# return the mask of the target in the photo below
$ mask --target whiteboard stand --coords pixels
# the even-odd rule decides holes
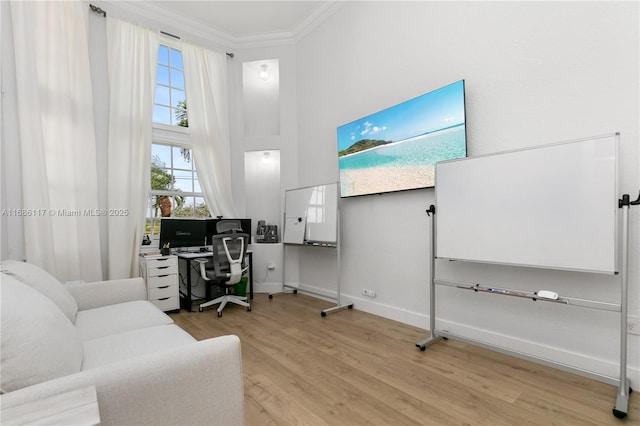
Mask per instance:
[[[423,352],[427,347],[444,337],[436,335],[435,322],[435,287],[434,283],[435,259],[435,205],[430,205],[429,209],[425,211],[431,219],[430,251],[431,255],[430,262],[429,283],[429,302],[430,306],[429,323],[429,328],[430,336],[415,344]]]
[[[335,244],[315,243],[308,243],[305,245],[313,246],[317,248],[336,248],[337,276],[337,290],[335,299],[331,298],[330,299],[335,300],[336,306],[321,310],[321,316],[324,317],[329,313],[333,313],[341,310],[353,308],[353,303],[349,304],[342,304],[341,299],[340,270],[340,234],[339,227],[338,225],[337,240]],[[283,272],[282,291],[274,293],[269,293],[269,299],[272,299],[275,294],[291,293],[287,291],[289,288],[293,294],[297,294],[299,290],[303,292],[326,298],[328,298],[327,295],[307,289],[300,289],[299,286],[295,285],[286,284],[285,277],[286,248],[288,244],[286,241],[283,245]],[[339,214],[338,216],[338,223],[339,221]],[[296,245],[294,242],[292,245]]]
[[[635,201],[630,201],[630,196],[625,193],[619,201],[619,206],[622,210],[622,237],[621,292],[621,299],[620,354],[620,383],[617,396],[616,403],[612,411],[614,416],[618,418],[623,418],[627,416],[629,394],[631,390],[627,378],[627,318],[628,278],[628,256],[629,210],[631,205],[640,205],[640,194]]]
[[[300,291],[336,301],[336,306],[321,311],[321,316],[325,317],[328,313],[332,313],[340,310],[353,308],[353,304],[344,305],[341,301],[340,268],[340,234],[337,183],[299,188],[285,191],[285,202],[284,225],[282,291],[274,293],[270,293],[268,297],[272,299],[274,294],[291,293],[296,294]],[[335,299],[325,294],[302,288],[297,285],[286,284],[285,276],[286,254],[288,245],[312,246],[317,249],[330,248],[336,248],[337,264],[337,289]]]
[[[431,218],[431,236],[430,240],[431,258],[431,268],[429,276],[430,302],[430,336],[416,343],[416,347],[423,351],[429,346],[443,339],[447,341],[449,337],[491,350],[518,357],[527,360],[613,385],[618,387],[616,402],[612,412],[614,416],[621,419],[627,416],[629,395],[632,391],[627,376],[627,324],[628,286],[628,270],[629,210],[631,205],[640,205],[640,194],[635,201],[630,201],[629,194],[624,194],[619,201],[619,206],[622,210],[621,251],[621,300],[620,305],[590,300],[559,297],[552,299],[547,299],[537,296],[537,292],[533,292],[495,288],[489,288],[475,284],[456,282],[449,282],[435,279],[435,206],[431,205],[426,212]],[[435,288],[437,284],[500,295],[530,298],[535,301],[545,301],[605,310],[620,312],[620,367],[619,378],[616,379],[564,364],[548,360],[517,351],[496,346],[443,330],[437,330],[435,324],[436,315],[435,296]]]

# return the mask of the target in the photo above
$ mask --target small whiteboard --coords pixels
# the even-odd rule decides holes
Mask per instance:
[[[306,217],[285,217],[285,224],[284,243],[298,244],[302,244],[304,240],[306,225]]]
[[[319,185],[289,190],[285,191],[285,225],[283,242],[288,243],[302,244],[309,243],[318,243],[337,244],[338,188],[337,182],[332,184]],[[300,224],[304,224],[304,231],[302,240],[300,240]]]
[[[619,134],[608,135],[514,151],[436,163],[436,257],[448,259],[616,274],[618,270],[618,220],[617,155]]]

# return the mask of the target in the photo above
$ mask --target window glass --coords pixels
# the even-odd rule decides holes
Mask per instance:
[[[164,86],[160,85],[157,85],[155,92],[155,99],[154,101],[156,105],[164,105],[169,106],[170,104],[170,91],[169,87]]]
[[[173,174],[175,181],[175,187],[179,190],[183,192],[193,192],[193,174],[191,171],[177,170],[174,169]]]
[[[154,101],[154,107],[153,122],[170,126],[175,126],[188,127],[186,107],[185,81],[181,51],[161,44],[158,51],[158,60]]]
[[[180,169],[192,170],[193,166],[191,160],[191,149],[184,147],[179,147],[173,146],[172,151],[173,168]]]
[[[170,145],[152,144],[152,158],[158,157],[160,163],[164,165],[161,167],[170,167],[171,163],[171,149],[172,149]]]
[[[182,58],[182,56],[181,51],[174,49],[170,49],[170,63],[171,67],[179,69],[183,69]]]
[[[171,86],[179,89],[183,89],[185,88],[184,81],[184,73],[183,71],[172,68],[170,70]]]
[[[158,56],[158,60],[159,64],[168,65],[169,61],[169,50],[167,46],[161,45],[159,47]]]
[[[169,107],[164,107],[159,105],[155,105],[153,112],[153,122],[162,124],[171,125],[171,111]]]
[[[188,133],[177,129],[173,130],[162,126],[154,126],[154,139],[151,152],[151,190],[147,205],[146,233],[152,237],[159,235],[162,217],[206,218],[210,215],[204,199],[193,159]],[[167,41],[165,45],[159,45],[153,115],[153,123],[171,126],[188,127],[187,107],[185,89],[185,81],[181,51],[171,47],[171,41]]]
[[[183,90],[175,89],[173,88],[170,90],[171,94],[171,98],[172,106],[175,106],[177,109],[181,103],[185,101],[185,91]]]
[[[157,66],[156,75],[156,83],[168,86],[169,84],[169,76],[170,72],[168,66],[159,65]]]
[[[208,209],[204,200],[193,161],[192,151],[189,147],[156,142],[152,144],[151,169],[151,190],[147,210],[146,232],[152,236],[159,234],[161,217],[210,217]]]

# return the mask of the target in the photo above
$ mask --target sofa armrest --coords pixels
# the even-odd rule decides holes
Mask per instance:
[[[0,402],[3,409],[11,407],[91,385],[95,386],[102,425],[185,425],[189,424],[228,425],[244,425],[244,394],[240,342],[237,336],[229,335],[205,340],[170,350],[134,358],[52,380],[5,394],[0,397]]]
[[[102,281],[86,283],[75,282],[66,284],[65,286],[76,300],[79,310],[84,310],[120,303],[137,300],[147,300],[147,293],[146,286],[142,278],[130,278],[125,279]]]

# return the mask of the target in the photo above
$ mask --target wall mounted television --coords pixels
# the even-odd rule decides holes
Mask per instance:
[[[343,125],[337,128],[338,157],[340,180],[340,194],[341,198],[434,187],[435,163],[439,161],[467,157],[465,104],[465,88],[464,79],[391,107]]]

